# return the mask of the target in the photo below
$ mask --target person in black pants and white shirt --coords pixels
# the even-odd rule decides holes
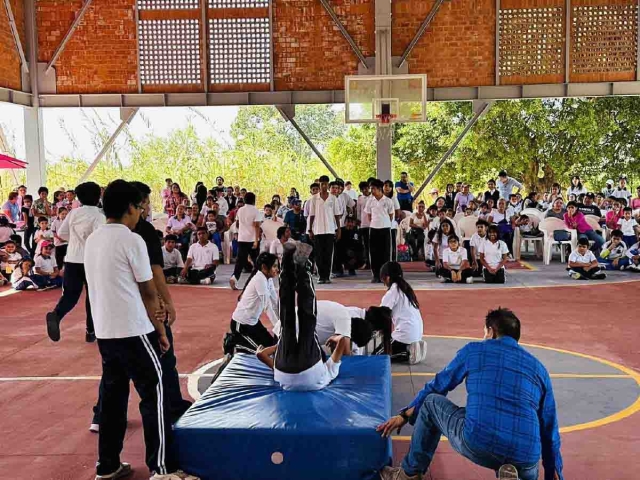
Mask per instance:
[[[328,190],[329,182],[328,176],[321,176],[319,180],[320,182],[320,192],[316,194],[310,199],[309,212],[309,237],[314,243],[315,259],[319,276],[319,284],[331,283],[330,279],[335,239],[340,240],[340,232],[338,228],[342,216],[342,212],[338,198],[330,194]]]
[[[168,407],[162,380],[161,356],[171,348],[163,321],[155,316],[159,306],[157,292],[146,246],[141,237],[133,233],[144,209],[140,191],[125,180],[115,180],[104,191],[103,202],[107,223],[90,235],[86,242],[84,261],[99,349],[102,359],[102,427],[100,431],[96,480],[121,478],[131,473],[131,465],[119,461],[126,431],[129,382],[132,380],[139,395],[146,450],[146,462],[152,475],[151,480],[197,480],[177,469]]]
[[[391,227],[393,218],[395,211],[393,201],[383,193],[384,183],[377,179],[371,182],[371,187],[372,193],[365,207],[364,212],[369,218],[369,250],[371,270],[373,277],[371,283],[381,283],[380,274],[380,269],[386,262],[391,261],[391,247],[392,243],[391,234]]]
[[[233,290],[237,290],[237,283],[247,262],[249,255],[254,263],[259,251],[259,241],[261,237],[261,231],[260,227],[262,215],[255,205],[256,198],[254,192],[248,192],[244,198],[245,205],[238,209],[236,216],[236,223],[238,230],[238,253],[233,274],[229,281],[230,285]]]
[[[86,282],[84,260],[84,248],[86,240],[92,232],[105,223],[105,216],[97,206],[101,196],[101,187],[93,182],[86,182],[77,186],[75,190],[78,199],[83,206],[71,210],[63,222],[57,234],[60,238],[69,241],[65,259],[62,296],[53,311],[47,313],[46,318],[47,332],[50,339],[56,342],[60,340],[60,324],[62,320],[75,306],[79,300]],[[85,340],[90,343],[95,341],[94,327],[88,290],[85,301],[86,315],[86,329]]]

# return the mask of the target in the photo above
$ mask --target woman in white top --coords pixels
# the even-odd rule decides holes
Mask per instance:
[[[577,200],[580,195],[588,193],[586,189],[581,182],[580,176],[574,175],[571,181],[571,186],[567,190],[567,199],[571,195],[575,195]]]
[[[274,379],[286,391],[311,391],[323,389],[331,383],[338,375],[343,354],[348,354],[351,342],[349,336],[335,335],[328,339],[327,345],[335,348],[331,356],[325,363],[316,332],[317,318],[317,307],[311,272],[311,263],[308,258],[311,248],[304,244],[289,244],[285,244],[282,262],[282,272],[280,276],[280,314],[281,334],[277,345],[258,350],[257,355],[262,362],[274,370]],[[296,311],[296,295],[298,307]]]
[[[399,202],[397,198],[394,194],[394,184],[390,180],[386,180],[383,185],[383,193],[389,198],[393,201],[394,207],[394,217],[391,223],[391,257],[394,262],[397,258],[397,238],[398,220],[402,219],[403,215]]]
[[[404,362],[417,363],[424,358],[426,351],[426,344],[422,343],[423,327],[423,322],[419,308],[419,302],[412,288],[403,277],[403,270],[398,262],[388,262],[381,268],[381,279],[388,288],[381,302],[381,307],[387,307],[391,309],[394,329],[391,335],[391,362]]]
[[[238,303],[232,316],[230,337],[225,338],[224,345],[225,354],[233,354],[234,349],[240,352],[255,354],[260,346],[267,347],[275,345],[277,339],[261,324],[260,319],[262,313],[266,312],[273,326],[278,322],[278,297],[272,279],[278,275],[278,263],[276,255],[264,252],[258,256],[254,264],[254,269],[238,299]]]
[[[418,260],[419,248],[424,244],[425,238],[425,232],[429,226],[429,220],[425,212],[425,203],[421,200],[418,204],[417,212],[413,213],[410,218],[410,231],[407,237],[407,240],[412,250],[412,257],[414,261]]]

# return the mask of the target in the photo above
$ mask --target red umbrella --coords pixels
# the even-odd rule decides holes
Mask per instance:
[[[0,169],[23,169],[27,167],[27,163],[21,160],[16,159],[7,155],[0,154]]]

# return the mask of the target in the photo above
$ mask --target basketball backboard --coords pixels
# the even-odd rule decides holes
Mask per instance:
[[[410,75],[393,75],[387,76],[369,75],[345,76],[345,123],[381,123],[381,116],[391,123],[420,122],[426,122],[427,75],[423,74],[414,74]]]

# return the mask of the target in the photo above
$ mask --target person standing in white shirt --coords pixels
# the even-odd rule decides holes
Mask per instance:
[[[345,189],[344,191],[355,201],[357,201],[358,195],[356,191],[352,188],[352,182],[350,181],[346,181],[345,184]]]
[[[60,340],[60,324],[62,320],[75,306],[78,302],[82,293],[83,287],[87,284],[84,265],[84,248],[86,240],[92,232],[105,223],[105,216],[97,206],[101,196],[101,187],[93,182],[87,182],[77,186],[75,191],[82,206],[69,212],[56,233],[59,238],[68,241],[68,245],[64,265],[64,271],[62,295],[53,311],[47,313],[46,318],[47,332],[50,339],[56,342]],[[95,333],[88,289],[85,301],[86,315],[86,324],[85,341],[90,342],[95,342]]]
[[[364,212],[366,204],[370,197],[370,187],[368,182],[364,181],[359,183],[359,188],[362,194],[357,198],[356,208],[356,212],[358,223],[358,233],[362,242],[364,247],[365,265],[364,269],[370,269],[369,240],[369,216]]]
[[[256,198],[254,192],[246,192],[244,199],[244,206],[238,209],[236,216],[236,225],[238,229],[238,252],[234,271],[229,281],[230,285],[233,290],[237,290],[237,282],[239,282],[242,272],[245,267],[250,256],[254,264],[259,252],[259,243],[261,236],[261,231],[260,227],[261,221],[261,213],[255,206]]]
[[[215,279],[215,271],[219,261],[219,251],[217,247],[214,243],[209,241],[209,233],[206,227],[198,227],[197,232],[197,237],[198,241],[190,246],[187,256],[187,260],[182,270],[181,275],[187,282],[193,285],[199,284],[206,285],[210,285]]]
[[[96,480],[119,478],[131,474],[131,465],[119,461],[125,435],[130,380],[139,394],[146,449],[146,462],[151,474],[151,480],[175,480],[193,478],[179,471],[173,443],[169,412],[165,397],[160,356],[170,348],[163,320],[156,317],[159,304],[148,253],[143,238],[133,232],[143,211],[141,191],[125,180],[114,180],[105,190],[103,202],[107,223],[95,231],[87,238],[84,250],[84,262],[95,324],[95,330],[102,362],[101,426],[99,436],[97,471]]]
[[[218,214],[226,217],[228,213],[229,209],[229,204],[224,196],[225,194],[224,188],[218,187],[216,190],[217,198],[216,202],[220,208]]]
[[[342,213],[339,202],[336,196],[331,195],[328,190],[329,184],[329,177],[325,175],[320,177],[320,192],[311,198],[309,208],[309,237],[314,243],[315,257],[319,278],[319,284],[331,283],[330,277],[332,264],[334,245],[336,238],[339,239],[340,232],[338,227]]]
[[[372,276],[371,283],[381,283],[380,274],[381,267],[387,262],[391,260],[391,227],[394,214],[394,205],[392,200],[383,194],[383,181],[376,179],[370,182],[372,194],[366,204],[364,211],[368,218],[369,226],[369,253]]]

